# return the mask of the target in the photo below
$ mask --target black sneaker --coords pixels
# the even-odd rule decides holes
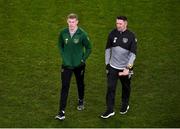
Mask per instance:
[[[84,101],[79,99],[78,102],[77,110],[82,111],[80,110],[84,110],[85,106],[84,108]]]
[[[101,115],[101,118],[106,119],[116,114],[114,113],[116,112],[109,112],[107,111]]]
[[[60,113],[56,116],[55,115],[55,119],[64,120],[65,118],[65,111],[60,111],[62,112],[58,112]]]
[[[120,114],[126,114],[127,113],[129,109],[129,105],[123,105],[120,110]]]

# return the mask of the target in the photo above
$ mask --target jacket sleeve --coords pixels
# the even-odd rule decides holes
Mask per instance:
[[[89,56],[92,50],[92,43],[91,43],[87,34],[84,34],[83,39],[82,41],[85,48],[85,50],[84,54],[82,58],[83,62],[87,61],[86,60]]]
[[[132,39],[131,48],[130,49],[129,60],[127,66],[131,68],[133,65],[136,58],[137,44],[137,40],[134,34],[133,33]]]
[[[111,34],[109,34],[106,45],[105,54],[105,63],[107,66],[110,62],[111,54],[111,50],[112,44],[111,46],[112,42],[111,44],[112,40],[111,39]]]
[[[63,59],[64,53],[64,42],[62,34],[62,31],[59,35],[58,42],[58,46],[60,51],[60,55],[62,56]]]

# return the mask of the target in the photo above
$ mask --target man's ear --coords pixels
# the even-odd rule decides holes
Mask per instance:
[[[126,20],[125,23],[126,27],[128,24],[128,22]]]

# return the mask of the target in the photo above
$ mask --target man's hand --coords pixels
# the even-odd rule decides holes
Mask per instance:
[[[85,63],[82,59],[81,62],[80,66],[86,65],[85,64]]]
[[[107,64],[106,67],[106,74],[110,74],[109,73],[110,64]]]
[[[124,68],[126,69],[123,70],[123,72],[119,72],[119,76],[127,76],[129,73],[129,69]]]
[[[106,70],[109,70],[110,64],[107,64],[106,66]]]

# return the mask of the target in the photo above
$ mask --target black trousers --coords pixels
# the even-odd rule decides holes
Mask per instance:
[[[130,85],[131,77],[129,76],[119,76],[118,73],[124,70],[119,70],[115,69],[110,66],[108,70],[107,77],[107,82],[108,86],[107,89],[106,100],[107,110],[111,112],[112,112],[114,108],[115,98],[116,87],[118,79],[120,79],[122,86],[122,105],[124,104],[128,105],[129,104],[129,100],[131,88]]]
[[[61,110],[65,110],[66,105],[69,91],[70,83],[73,72],[74,73],[76,80],[78,91],[78,96],[80,100],[83,100],[84,96],[84,78],[85,68],[85,64],[82,65],[76,68],[72,69],[70,69],[66,67],[62,66],[61,73],[61,81],[62,85],[60,97],[60,104],[59,108],[60,112]]]

